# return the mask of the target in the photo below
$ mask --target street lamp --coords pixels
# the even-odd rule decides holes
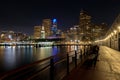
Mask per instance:
[[[113,32],[111,34],[113,37]]]
[[[115,29],[114,31],[115,35],[117,32]]]
[[[117,27],[120,32],[120,26]]]

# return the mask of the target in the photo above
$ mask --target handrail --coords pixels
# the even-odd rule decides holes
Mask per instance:
[[[0,76],[1,78],[2,79],[8,76],[9,75],[11,75],[15,73],[25,69],[30,67],[34,65],[45,61],[49,59],[53,58],[53,56],[50,56],[50,57],[37,61],[30,64],[25,65],[21,67],[14,69],[16,70],[9,71],[4,73]],[[4,76],[3,77],[3,75],[4,75]]]
[[[62,59],[61,60],[54,63],[54,65],[58,64],[66,60],[67,60],[66,57]]]
[[[53,69],[53,67],[52,66],[55,66],[57,64],[61,63],[62,62],[66,60],[67,60],[67,74],[69,74],[69,57],[71,57],[71,56],[75,55],[75,67],[77,66],[77,54],[81,53],[81,49],[78,49],[78,50],[72,50],[72,51],[70,51],[65,54],[65,57],[62,58],[62,59],[56,62],[55,62],[52,59],[55,58],[56,56],[63,56],[64,55],[58,54],[53,56],[50,56],[50,57],[34,62],[30,64],[25,65],[19,68],[17,68],[13,70],[4,73],[2,75],[0,75],[0,78],[1,80],[11,75],[15,74],[15,73],[23,70],[33,66],[41,63],[47,60],[50,60],[50,64],[48,64],[48,65],[36,72],[36,74],[31,76],[30,79],[37,75],[37,73],[43,71],[49,68]],[[69,55],[70,52],[76,52],[74,53],[75,54]],[[51,60],[52,60],[52,63],[51,63]],[[78,53],[77,51],[79,51]],[[83,55],[83,54],[82,54]],[[51,70],[52,71],[52,70]],[[52,72],[51,73],[52,73]],[[53,79],[53,78],[52,79]]]
[[[50,67],[50,64],[46,66],[45,67],[38,71],[32,76],[31,76],[28,78],[24,80],[29,80],[33,78],[38,75],[39,72],[43,72],[44,71]]]

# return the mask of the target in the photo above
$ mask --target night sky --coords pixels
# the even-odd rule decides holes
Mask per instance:
[[[56,18],[58,22],[58,28],[62,30],[65,30],[73,26],[74,25],[79,23],[79,14],[81,10],[82,9],[88,12],[89,15],[93,17],[92,18],[93,23],[95,23],[99,24],[103,22],[107,23],[110,27],[111,25],[116,17],[117,17],[120,12],[120,0],[72,0],[74,1],[70,0],[42,0],[34,1],[36,0],[30,1],[21,1],[23,0],[17,1],[19,0],[13,1],[9,0],[9,1],[0,2],[0,31],[7,30],[11,30],[19,32],[23,32],[29,34],[33,34],[33,30],[35,25],[41,25],[42,21],[42,19],[49,18],[54,19],[52,18]]]

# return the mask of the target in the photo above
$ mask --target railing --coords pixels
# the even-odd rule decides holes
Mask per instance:
[[[61,58],[63,59],[57,60],[54,58],[62,56],[61,55],[61,54],[49,57],[45,59],[38,61],[32,63],[16,69],[5,73],[0,75],[0,80],[17,80],[19,79],[24,80],[22,79],[29,80],[37,80],[35,79],[44,80],[61,80],[64,76],[69,74],[69,73],[72,69],[77,67],[78,64],[82,63],[85,59],[86,56],[89,51],[89,48],[85,48],[84,46],[84,50],[82,50],[80,49],[68,52],[67,53],[64,57]]]

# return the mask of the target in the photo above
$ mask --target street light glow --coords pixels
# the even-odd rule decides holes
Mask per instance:
[[[120,30],[120,26],[118,26],[119,31]]]
[[[114,31],[115,35],[117,32],[115,29]]]

